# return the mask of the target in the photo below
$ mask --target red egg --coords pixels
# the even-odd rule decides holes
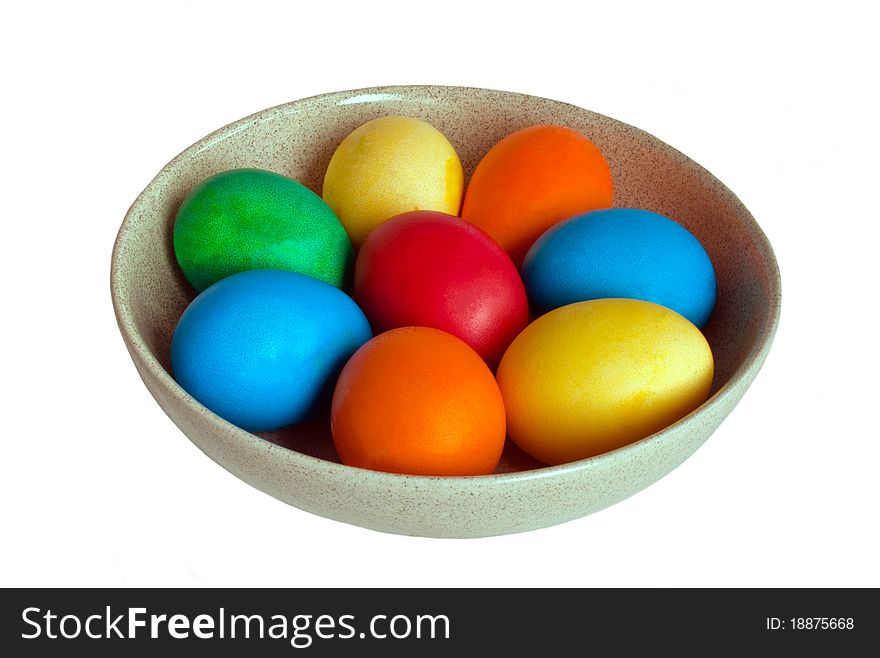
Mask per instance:
[[[402,326],[424,326],[443,330],[459,338],[469,345],[494,369],[506,348],[528,323],[528,303],[523,283],[511,260],[500,246],[481,230],[457,217],[433,211],[415,211],[401,214],[382,224],[370,234],[358,254],[355,270],[355,299],[371,322],[375,333]]]

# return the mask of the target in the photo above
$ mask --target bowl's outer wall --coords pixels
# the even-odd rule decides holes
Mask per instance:
[[[577,518],[606,507],[646,487],[679,465],[706,440],[744,394],[766,357],[778,320],[780,304],[779,275],[770,245],[747,210],[727,188],[697,164],[650,135],[628,125],[561,102],[494,90],[420,86],[367,89],[323,95],[268,109],[215,132],[183,152],[159,173],[130,208],[114,248],[111,288],[120,329],[143,381],[167,414],[202,451],[244,481],[288,503],[320,515],[387,532],[440,537],[485,536],[530,530]],[[175,211],[188,191],[205,177],[233,167],[260,167],[291,176],[320,194],[323,173],[336,146],[346,134],[368,119],[393,114],[421,117],[440,129],[456,148],[467,176],[492,144],[518,128],[539,123],[565,124],[592,138],[608,160],[615,182],[615,205],[647,208],[674,218],[694,233],[706,248],[716,269],[719,301],[705,330],[717,363],[712,398],[696,412],[656,435],[620,450],[574,464],[516,472],[519,462],[503,465],[498,475],[475,478],[424,478],[362,471],[294,451],[238,429],[200,406],[170,377],[170,340],[177,320],[195,294],[181,275],[173,255],[171,236]],[[297,428],[288,437],[287,445],[296,445]]]

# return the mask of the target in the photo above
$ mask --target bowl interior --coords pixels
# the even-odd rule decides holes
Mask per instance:
[[[688,228],[704,245],[715,267],[718,287],[716,308],[704,330],[716,360],[712,394],[719,392],[759,351],[772,334],[778,312],[779,287],[777,271],[770,247],[751,215],[725,186],[694,162],[653,137],[633,127],[565,103],[500,91],[447,87],[392,87],[334,93],[301,100],[260,112],[217,131],[187,149],[164,168],[133,205],[120,232],[114,258],[113,293],[123,331],[129,333],[129,349],[142,351],[170,373],[170,342],[176,322],[195,294],[182,275],[173,255],[171,233],[177,208],[192,187],[208,176],[230,168],[259,167],[290,176],[320,195],[324,171],[337,145],[353,129],[369,119],[395,114],[419,117],[433,124],[448,137],[460,156],[467,177],[492,144],[516,129],[542,122],[570,126],[593,140],[609,162],[615,185],[615,205],[645,208],[670,216]],[[330,439],[328,419],[321,418],[263,436],[277,444],[330,461],[338,461]],[[539,469],[542,465],[508,444],[498,472]]]

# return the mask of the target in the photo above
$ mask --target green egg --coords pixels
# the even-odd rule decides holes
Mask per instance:
[[[320,197],[298,182],[273,172],[257,169],[235,169],[220,173],[203,181],[188,194],[179,208],[174,225],[173,240],[175,255],[186,279],[199,292],[221,279],[239,272],[256,269],[271,269],[293,271],[310,276],[340,288],[347,286],[354,258],[352,245],[343,227],[331,209]]]

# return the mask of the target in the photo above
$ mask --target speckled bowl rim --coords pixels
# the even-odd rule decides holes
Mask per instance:
[[[771,346],[779,321],[781,309],[781,278],[775,255],[768,239],[748,209],[730,189],[697,162],[647,132],[618,120],[592,112],[639,134],[654,146],[672,156],[676,162],[692,169],[702,184],[711,188],[736,209],[738,215],[744,219],[749,234],[768,269],[770,305],[749,352],[741,364],[710,398],[694,411],[658,432],[626,446],[592,457],[559,465],[527,470],[476,476],[426,476],[390,473],[353,467],[319,458],[284,447],[237,427],[207,409],[186,392],[161,365],[147,346],[135,323],[132,312],[123,294],[121,253],[133,212],[165,176],[192,153],[201,151],[232,134],[257,123],[298,111],[296,106],[315,100],[345,99],[356,96],[421,94],[435,90],[447,90],[459,93],[502,93],[512,98],[546,100],[580,112],[586,109],[566,102],[503,90],[471,87],[435,85],[391,85],[317,94],[261,110],[213,131],[181,152],[162,168],[130,206],[119,230],[112,250],[110,279],[112,301],[119,328],[133,355],[157,380],[192,410],[228,430],[241,441],[258,448],[266,444],[273,446],[290,461],[334,475],[360,477],[381,484],[403,480],[465,487],[489,481],[499,484],[527,479],[553,477],[580,470],[589,469],[601,461],[614,459],[647,443],[661,441],[677,429],[708,414],[736,391],[763,362]]]

